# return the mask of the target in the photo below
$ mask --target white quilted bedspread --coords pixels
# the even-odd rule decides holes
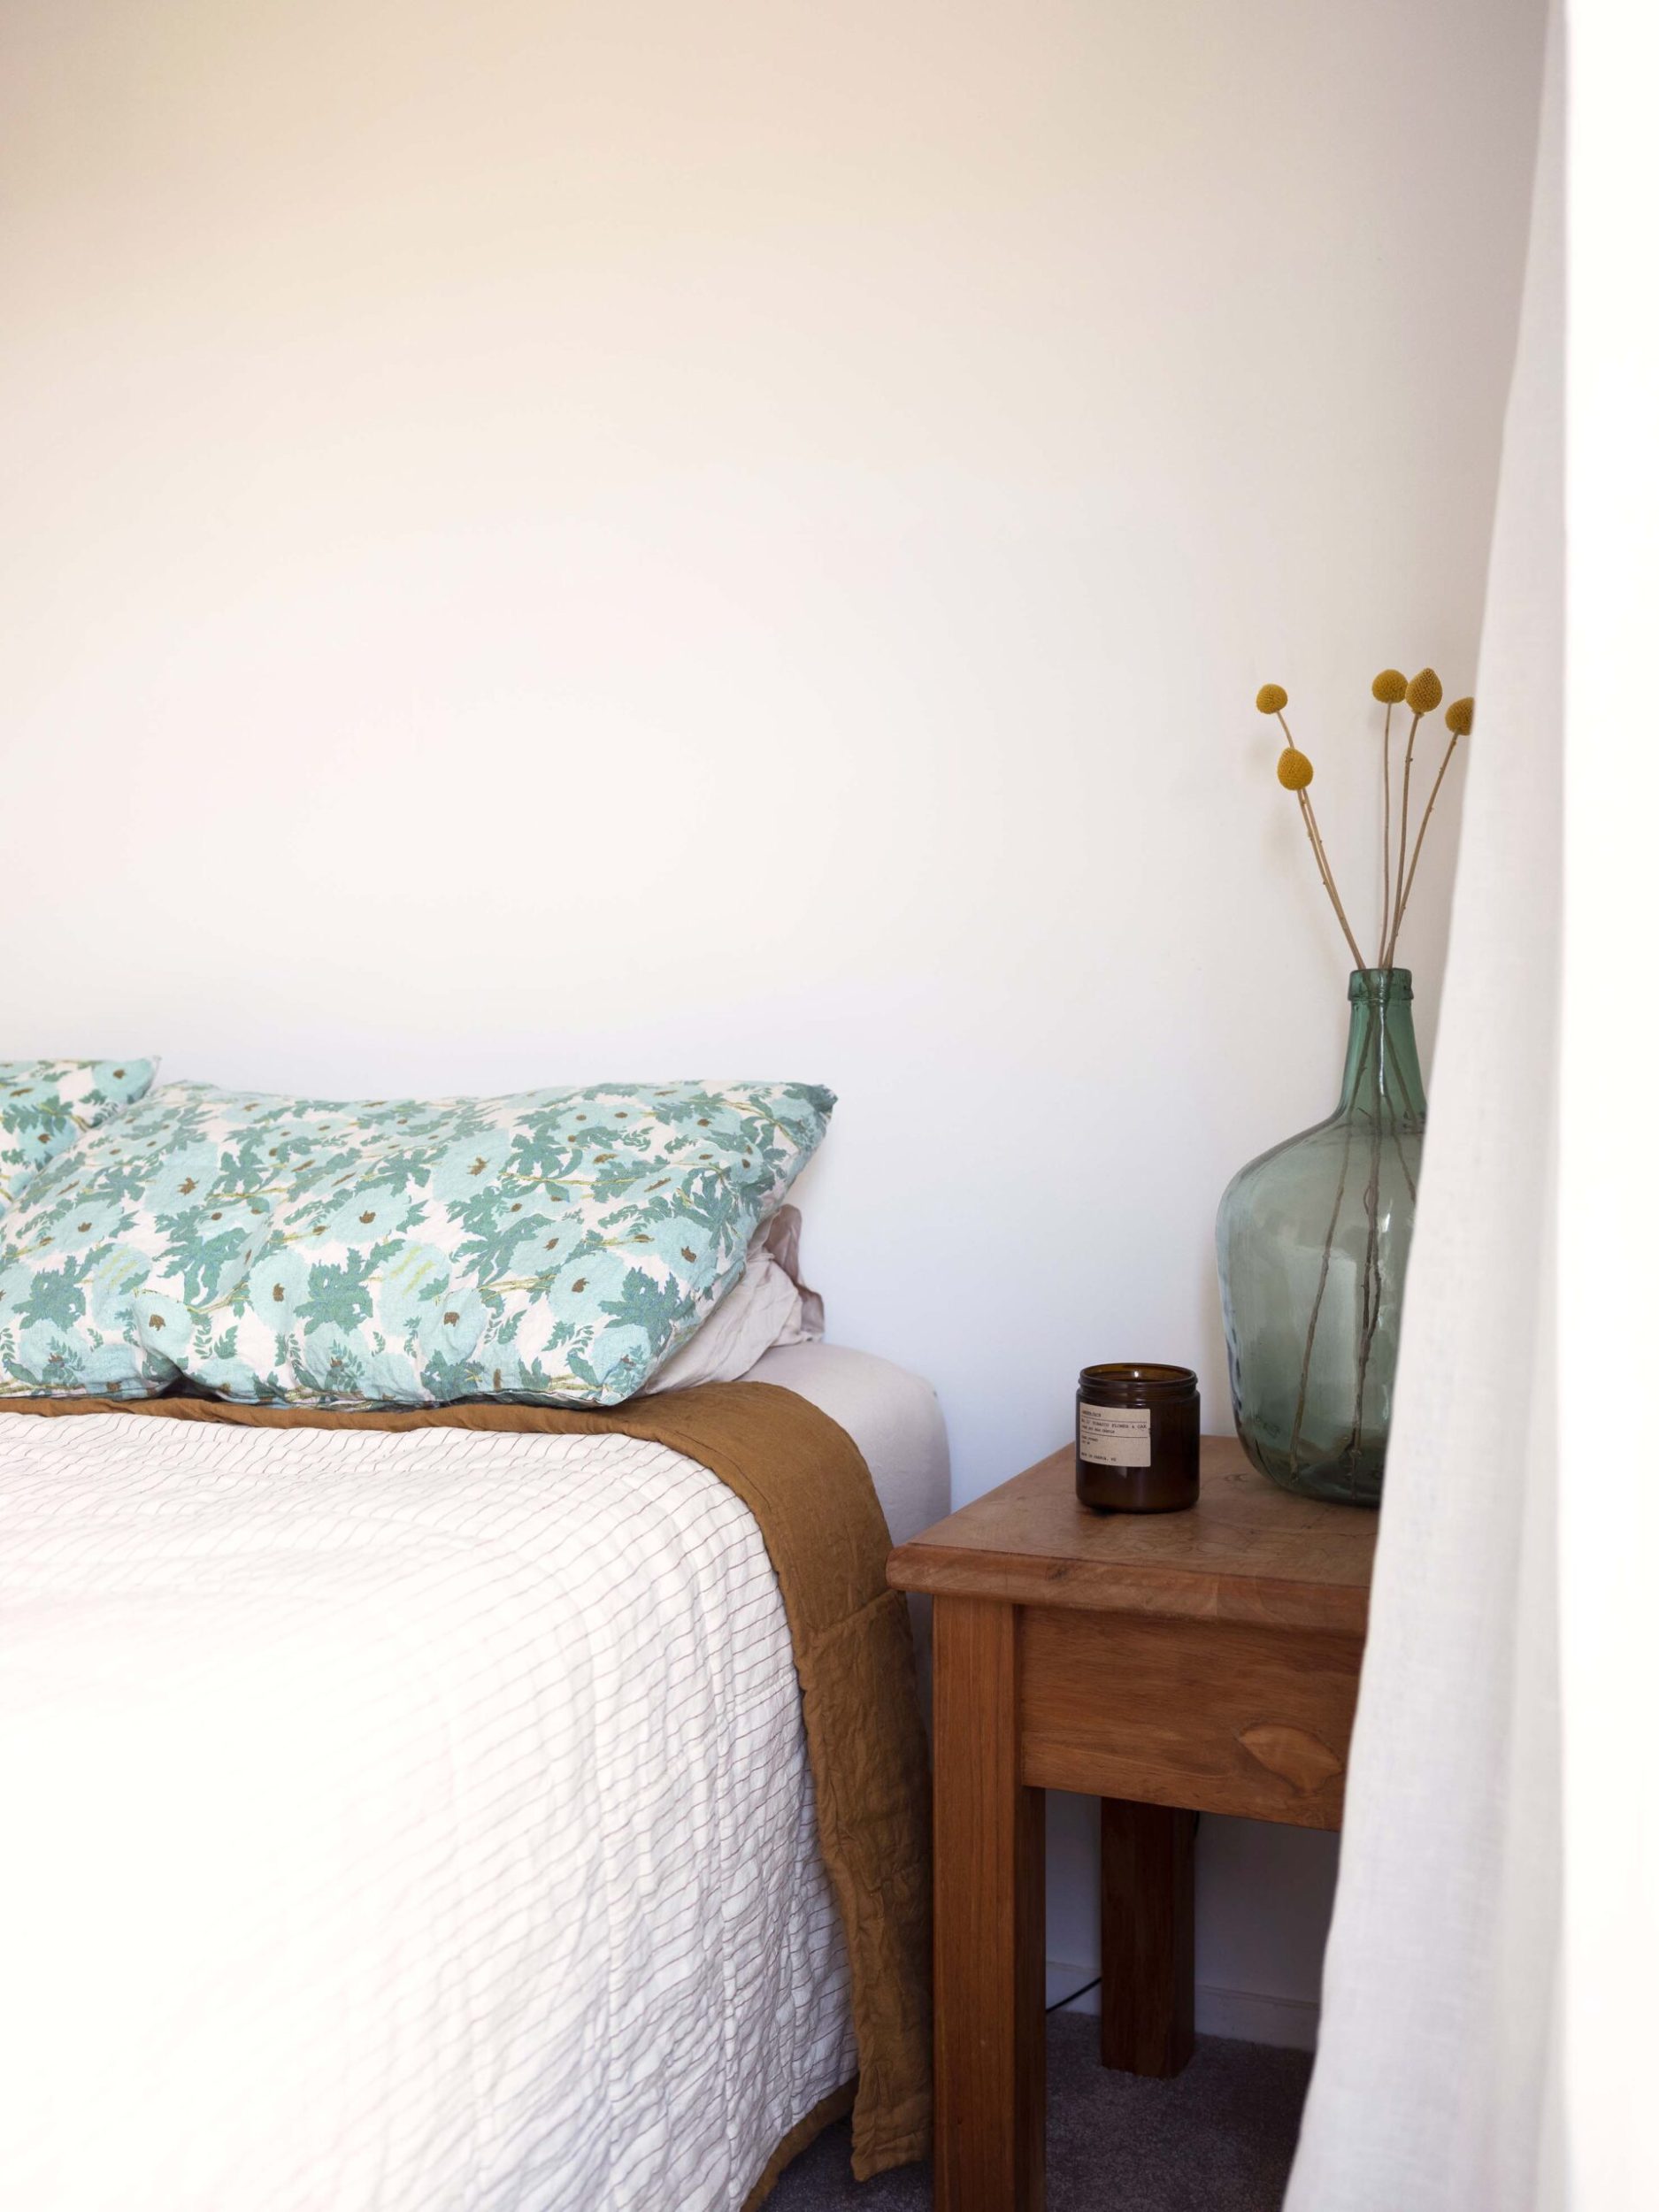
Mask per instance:
[[[842,1939],[819,1858],[790,1642],[777,1586],[752,1516],[713,1475],[664,1448],[625,1438],[242,1429],[117,1417],[0,1418],[0,2205],[8,2212],[496,2212],[497,2207],[677,2212],[738,2206],[780,2135],[855,2069]]]

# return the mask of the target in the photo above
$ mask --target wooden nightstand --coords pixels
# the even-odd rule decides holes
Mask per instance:
[[[1378,1518],[1366,1510],[1293,1499],[1251,1470],[1235,1440],[1203,1439],[1201,1503],[1165,1516],[1097,1516],[1076,1502],[1070,1447],[953,1515],[891,1555],[889,1582],[933,1598],[935,1874],[935,2191],[939,2212],[1038,2212],[1043,2201],[1044,2035],[1043,1789],[1050,1787],[1102,1797],[1102,2063],[1154,2075],[1178,2072],[1193,2047],[1193,1812],[1208,1810],[1331,1830],[1339,1826]]]

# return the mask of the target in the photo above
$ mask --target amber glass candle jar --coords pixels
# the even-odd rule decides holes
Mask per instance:
[[[1195,1373],[1182,1367],[1147,1363],[1094,1364],[1080,1371],[1077,1397],[1076,1492],[1082,1503],[1101,1510],[1160,1512],[1194,1506],[1199,1496],[1199,1394]]]

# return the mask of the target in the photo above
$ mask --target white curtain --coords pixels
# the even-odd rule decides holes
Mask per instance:
[[[1653,306],[1659,175],[1650,104],[1659,44],[1649,9],[1576,0],[1564,29],[1551,23],[1525,302],[1508,415],[1448,964],[1335,1916],[1326,1960],[1322,2038],[1287,2212],[1654,2212],[1659,2206],[1659,1454],[1641,1426],[1659,1355],[1653,1290],[1655,1063],[1640,895],[1653,880],[1655,635],[1659,635],[1659,352]]]
[[[1563,576],[1563,90],[1559,27],[1552,25],[1519,346],[1509,404],[1450,941],[1360,1709],[1355,1735],[1338,1897],[1325,1966],[1321,2042],[1287,2212],[1505,2212],[1564,2202],[1556,2032],[1561,1892],[1554,1252],[1562,876]]]
[[[1655,2212],[1659,2206],[1659,1445],[1652,1424],[1659,1350],[1659,1179],[1654,1169],[1659,1054],[1648,1010],[1659,792],[1655,640],[1659,635],[1659,142],[1653,102],[1659,74],[1659,10],[1626,0],[1572,0],[1570,8],[1565,872],[1561,1139],[1561,1679],[1564,1777],[1563,2087],[1574,2212]]]

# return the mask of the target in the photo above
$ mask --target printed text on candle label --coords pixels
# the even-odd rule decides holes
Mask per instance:
[[[1118,1409],[1084,1404],[1078,1409],[1078,1448],[1080,1458],[1092,1464],[1122,1467],[1149,1467],[1151,1463],[1151,1417],[1149,1409]]]

